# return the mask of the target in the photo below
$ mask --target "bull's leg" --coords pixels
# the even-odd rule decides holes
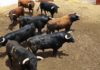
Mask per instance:
[[[57,49],[53,49],[53,56],[57,56],[58,49],[57,51]]]
[[[34,9],[32,9],[32,16],[34,13],[34,11],[33,13]]]
[[[42,33],[41,28],[38,29],[38,30],[39,35],[40,34]]]
[[[19,28],[23,27],[22,26],[19,22]]]
[[[46,11],[44,11],[45,15],[47,15]]]
[[[50,30],[48,28],[46,32],[48,35],[50,32]]]
[[[12,21],[13,23],[10,24],[8,28],[8,29],[13,30],[13,28],[18,24],[16,22]]]
[[[41,8],[41,14],[44,14],[42,12],[43,10]]]
[[[29,15],[31,15],[31,10],[29,8]]]
[[[22,5],[20,4],[22,3],[18,2],[18,7]]]
[[[59,29],[56,30],[59,32]]]
[[[44,48],[42,50],[44,53]]]
[[[10,65],[13,66],[12,59],[11,55],[8,53],[8,57],[10,61]]]
[[[30,9],[30,13],[29,11],[30,15],[33,15],[33,9]]]
[[[66,30],[64,31],[68,32],[70,30],[70,26],[64,29]]]
[[[56,32],[54,31],[56,30],[52,30],[52,33]]]
[[[51,17],[53,18],[54,17],[54,13],[51,13]]]
[[[13,27],[11,23],[8,28],[8,29],[13,30]]]

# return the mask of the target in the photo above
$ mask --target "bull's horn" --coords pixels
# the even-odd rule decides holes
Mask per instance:
[[[4,40],[1,41],[2,43],[5,42],[6,39],[5,38],[1,38]]]
[[[37,59],[43,60],[44,58],[40,56],[37,56]]]
[[[25,64],[28,60],[29,62],[29,58],[27,58],[23,60],[22,64]]]
[[[65,35],[65,39],[69,39],[72,38],[67,36],[69,35]]]

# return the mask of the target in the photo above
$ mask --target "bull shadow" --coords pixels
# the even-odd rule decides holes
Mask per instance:
[[[43,58],[54,57],[62,58],[62,56],[68,56],[70,55],[62,52],[64,51],[58,51],[57,56],[55,56],[53,55],[53,51],[46,51],[42,52],[38,52],[37,54],[38,56],[42,56]]]
[[[14,65],[13,63],[13,66],[11,66],[10,61],[8,58],[5,63],[5,64],[9,69],[10,70],[21,70],[21,67],[15,62],[17,61],[13,61]]]
[[[2,58],[6,56],[8,54],[5,52],[0,52],[0,58]]]

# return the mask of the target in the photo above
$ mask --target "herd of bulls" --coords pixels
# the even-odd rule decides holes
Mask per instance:
[[[12,28],[18,24],[19,24],[19,29],[15,31],[8,33],[5,35],[0,37],[0,47],[5,46],[6,46],[6,51],[10,61],[12,67],[14,63],[13,61],[16,60],[18,63],[20,67],[21,65],[22,70],[37,70],[37,59],[43,59],[42,57],[38,56],[37,55],[37,51],[40,50],[44,51],[46,49],[53,49],[53,55],[56,56],[57,56],[58,50],[65,42],[69,42],[67,43],[73,42],[71,43],[75,42],[74,38],[73,37],[70,33],[70,29],[73,22],[79,20],[79,16],[75,13],[70,14],[57,18],[52,18],[54,17],[54,13],[57,13],[59,8],[56,4],[47,2],[43,2],[41,1],[39,6],[40,6],[41,12],[42,13],[36,16],[32,16],[28,15],[29,16],[24,16],[24,8],[28,8],[29,9],[29,13],[33,13],[33,9],[35,5],[35,2],[31,0],[19,0],[18,3],[18,8],[16,8],[10,11],[9,13],[9,17],[12,23],[10,24],[8,28],[11,30],[14,29]],[[48,17],[46,12],[50,12],[51,14],[51,18],[49,15]],[[44,34],[42,30],[45,27],[46,25],[46,30]],[[63,31],[58,31],[61,29],[66,29]],[[30,49],[26,49],[27,46]],[[46,14],[43,14],[43,10],[44,12]],[[39,10],[39,7],[38,8],[37,10]]]

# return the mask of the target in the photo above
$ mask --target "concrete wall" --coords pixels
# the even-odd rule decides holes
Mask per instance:
[[[84,3],[89,3],[96,4],[96,0],[79,0]]]

